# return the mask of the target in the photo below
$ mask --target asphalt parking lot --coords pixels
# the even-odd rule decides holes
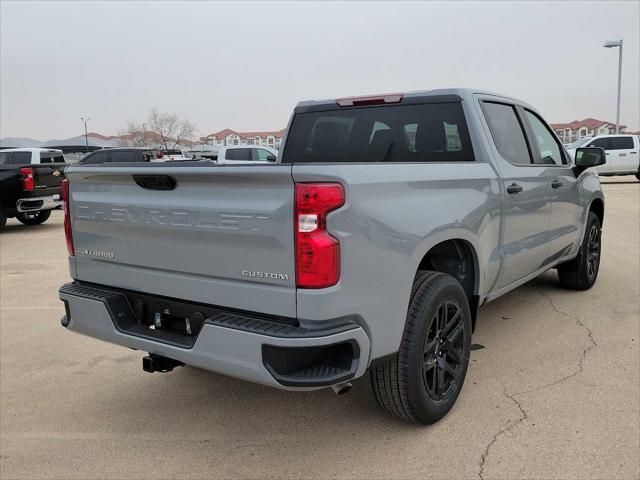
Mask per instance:
[[[409,426],[378,411],[366,377],[356,382],[351,393],[339,397],[328,391],[305,393],[284,392],[191,368],[180,368],[169,374],[148,374],[141,371],[141,354],[66,331],[59,325],[63,310],[56,289],[69,280],[61,211],[40,227],[25,227],[11,219],[0,237],[0,478],[482,478],[629,478],[640,478],[640,184],[632,176],[605,181],[606,209],[603,236],[603,259],[597,284],[590,291],[578,293],[561,289],[554,270],[481,309],[473,343],[485,347],[474,351],[465,386],[455,407],[445,419],[432,427]]]

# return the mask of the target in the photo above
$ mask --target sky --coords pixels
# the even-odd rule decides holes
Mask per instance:
[[[615,122],[618,50],[601,48],[604,40],[624,39],[621,120],[632,130],[640,130],[640,2],[499,2],[495,3],[381,2],[316,3],[312,2],[82,2],[17,2],[0,0],[0,137],[29,137],[41,140],[70,137],[84,133],[80,117],[90,117],[88,130],[110,135],[123,128],[130,121],[144,122],[152,108],[174,113],[195,123],[198,137],[226,128],[242,131],[284,129],[297,101],[355,95],[455,87],[481,88],[520,98],[537,108],[550,123],[593,117]]]

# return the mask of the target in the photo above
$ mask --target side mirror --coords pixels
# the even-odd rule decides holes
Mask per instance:
[[[276,156],[274,155],[269,155],[266,157],[266,161],[271,162],[276,162]]]
[[[606,164],[606,157],[605,150],[600,147],[585,147],[576,149],[575,156],[575,166],[578,171],[575,173],[579,173],[589,168]]]

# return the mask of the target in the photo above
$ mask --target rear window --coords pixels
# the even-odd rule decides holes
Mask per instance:
[[[40,152],[40,163],[46,164],[47,163],[64,163],[65,161],[64,157],[61,153],[57,152]]]
[[[294,117],[283,154],[283,163],[314,162],[429,162],[474,161],[473,151],[461,103],[440,103],[438,104],[404,105],[353,108],[320,112],[297,113]]]

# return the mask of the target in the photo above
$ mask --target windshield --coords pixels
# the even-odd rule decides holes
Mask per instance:
[[[283,163],[312,162],[417,162],[474,161],[474,156],[461,103],[442,103],[349,108],[295,114],[283,154]]]
[[[580,147],[592,139],[590,138],[585,138],[578,140],[570,144],[565,146],[565,148],[570,149],[575,149]]]

